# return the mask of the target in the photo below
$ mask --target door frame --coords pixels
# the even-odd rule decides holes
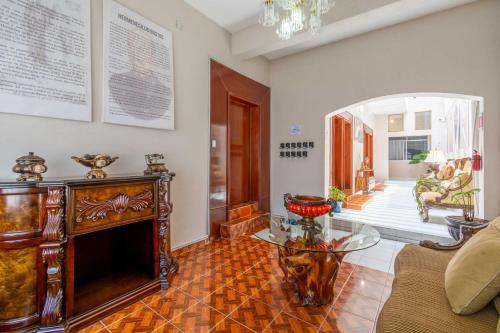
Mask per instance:
[[[231,98],[237,98],[257,107],[259,111],[258,127],[259,125],[258,164],[254,171],[258,173],[257,199],[260,211],[270,212],[270,88],[237,72],[215,60],[210,58],[209,65],[209,92],[210,96],[209,141],[208,196],[208,232],[211,239],[218,238],[220,234],[220,223],[227,221],[229,204],[228,173],[228,104]],[[218,170],[219,177],[215,179],[216,174]],[[215,141],[215,147],[212,146]]]
[[[228,94],[228,106],[234,101],[244,104],[249,108],[250,134],[250,153],[249,188],[249,193],[250,201],[258,201],[259,197],[259,185],[258,178],[259,174],[258,169],[254,167],[254,162],[258,161],[258,158],[260,154],[261,139],[260,135],[256,135],[255,132],[260,133],[260,125],[258,130],[254,131],[255,127],[260,123],[260,106],[245,100],[233,94]],[[227,117],[227,136],[226,165],[227,181],[228,179],[227,190],[227,197],[228,207],[230,206],[231,200],[231,194],[229,181],[231,178],[231,167],[230,148],[231,126],[228,125],[230,124],[231,112],[228,108]],[[257,138],[253,137],[257,136]]]

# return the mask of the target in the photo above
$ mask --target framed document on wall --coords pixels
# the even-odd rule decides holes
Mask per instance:
[[[174,98],[172,36],[171,32],[152,22],[112,0],[104,0],[103,6],[103,121],[108,123],[174,130]]]
[[[0,1],[0,113],[9,113],[86,121],[91,121],[91,82],[90,27],[90,0],[39,0],[37,1]]]

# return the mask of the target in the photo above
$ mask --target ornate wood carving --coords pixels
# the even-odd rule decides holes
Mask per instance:
[[[165,289],[169,287],[169,280],[170,276],[176,273],[178,269],[178,264],[174,257],[171,255],[170,248],[170,216],[173,206],[169,198],[169,184],[167,178],[162,177],[159,182],[158,216],[159,228],[159,256],[160,280],[161,288]]]
[[[43,233],[44,239],[48,241],[62,241],[64,238],[64,227],[63,223],[64,209],[64,187],[49,187],[48,190],[46,202],[46,211],[47,215],[45,229],[44,227]]]
[[[42,258],[43,262],[46,266],[47,282],[47,289],[44,307],[41,318],[41,322],[43,326],[56,326],[62,323],[63,319],[62,306],[63,300],[62,277],[63,248],[58,245],[57,243],[55,247],[47,247],[42,249]]]
[[[332,303],[334,296],[334,284],[342,261],[344,256],[342,253],[320,252],[300,251],[278,246],[279,254],[279,263],[285,275],[285,280],[293,287],[298,298],[303,306],[309,305],[318,306]]]
[[[79,213],[76,218],[77,223],[87,220],[97,221],[99,219],[104,219],[110,211],[112,213],[121,214],[129,208],[136,212],[140,212],[153,205],[154,201],[153,198],[153,194],[151,190],[147,190],[133,197],[123,193],[119,193],[108,200],[102,201],[97,200],[87,197],[81,199],[77,204],[76,209]]]

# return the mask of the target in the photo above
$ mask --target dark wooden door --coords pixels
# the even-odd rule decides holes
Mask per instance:
[[[229,194],[230,207],[242,203],[248,202],[252,199],[250,191],[251,185],[251,138],[250,134],[251,128],[250,116],[251,110],[251,106],[244,102],[231,98],[229,108],[229,185],[230,189]]]
[[[270,212],[270,88],[263,85],[217,62],[212,60],[210,88],[211,92],[210,117],[210,134],[211,138],[210,159],[209,215],[210,223],[210,238],[217,238],[220,233],[220,223],[226,221],[229,207],[240,202],[257,201],[260,210],[264,212]],[[244,147],[242,143],[245,139],[250,143]]]
[[[368,164],[370,169],[373,170],[373,131],[370,127],[364,125],[364,140],[363,144],[364,156],[364,161],[368,160]],[[373,172],[372,170],[371,175],[372,176],[373,176]]]
[[[353,118],[351,114],[347,112],[332,117],[331,122],[331,145],[330,178],[330,183],[332,186],[336,186],[343,190],[347,194],[352,194],[352,147],[353,143],[352,134],[352,124]]]

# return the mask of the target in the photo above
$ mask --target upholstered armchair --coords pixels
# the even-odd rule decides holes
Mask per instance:
[[[472,165],[470,157],[461,159],[452,160],[441,166],[438,172],[429,174],[422,176],[418,179],[414,188],[414,193],[419,211],[424,222],[429,221],[429,211],[432,207],[451,208],[460,208],[464,207],[453,202],[452,198],[455,193],[471,190],[473,186]]]

